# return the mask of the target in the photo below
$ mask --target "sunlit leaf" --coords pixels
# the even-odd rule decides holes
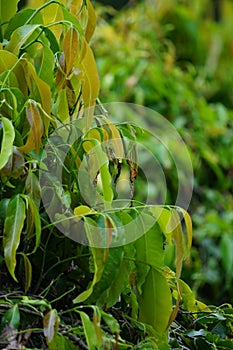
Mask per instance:
[[[96,24],[96,16],[95,11],[90,0],[87,0],[86,3],[87,8],[88,12],[88,19],[85,31],[85,36],[88,43],[92,37],[95,30]]]
[[[17,11],[17,5],[19,1],[20,0],[12,0],[10,1],[0,0],[0,22],[3,23],[8,22],[10,18],[14,16]]]
[[[85,55],[81,63],[81,68],[84,73],[84,78],[82,90],[82,95],[84,103],[84,106],[87,108],[95,105],[95,103],[99,93],[99,88],[100,86],[98,73],[96,64],[93,53],[91,49],[88,44],[84,42],[83,45],[85,48]]]
[[[70,74],[77,56],[79,47],[79,42],[78,33],[76,29],[71,27],[66,34],[63,41],[63,49],[65,57],[65,65],[66,73],[69,74]]]
[[[27,60],[23,60],[21,63],[24,69],[25,77],[28,87],[33,95],[34,99],[35,99],[40,102],[45,113],[44,112],[42,116],[46,135],[47,134],[49,125],[51,120],[50,114],[51,110],[51,90],[49,86],[46,82],[39,78],[37,74],[34,66]]]
[[[15,136],[15,133],[14,128],[11,121],[8,119],[4,117],[2,117],[1,120],[3,131],[3,136],[1,144],[0,161],[0,169],[2,169],[6,164],[13,151],[13,144]]]
[[[35,24],[33,25],[24,25],[16,29],[13,33],[10,39],[10,41],[6,47],[6,49],[16,55],[18,55],[20,48],[24,45],[27,40],[40,26],[39,24]]]
[[[75,208],[74,209],[74,214],[77,215],[86,215],[90,213],[91,212],[91,208],[87,206],[83,205],[79,206]]]
[[[41,62],[40,69],[38,74],[40,78],[44,81],[50,86],[52,86],[53,82],[53,78],[54,60],[54,55],[52,50],[47,46],[43,46],[43,48],[41,54]]]

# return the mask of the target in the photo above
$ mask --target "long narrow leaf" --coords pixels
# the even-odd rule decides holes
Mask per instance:
[[[13,144],[15,136],[15,133],[14,128],[11,121],[8,119],[4,117],[1,118],[3,130],[3,136],[1,145],[0,160],[0,169],[2,169],[6,164],[9,158],[12,153],[13,149]]]
[[[15,275],[16,259],[16,252],[20,242],[20,239],[26,215],[25,214],[25,204],[22,198],[18,195],[11,200],[7,208],[6,214],[6,218],[4,224],[4,233],[3,240],[4,256],[7,267],[11,275],[16,282],[17,280]]]
[[[139,303],[139,321],[143,322],[152,326],[159,334],[164,335],[166,332],[167,327],[172,310],[172,298],[169,286],[165,278],[162,273],[153,268],[151,268],[147,276],[142,288],[142,293],[138,299]]]

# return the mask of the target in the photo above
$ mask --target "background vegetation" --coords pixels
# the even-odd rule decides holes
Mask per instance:
[[[233,104],[231,91],[233,70],[231,64],[233,52],[231,38],[232,25],[227,15],[231,8],[231,2],[225,1],[220,23],[213,22],[210,2],[196,2],[190,5],[183,1],[168,1],[165,5],[158,1],[147,1],[134,4],[119,12],[95,4],[99,22],[93,38],[96,21],[95,12],[90,1],[28,1],[28,7],[16,13],[18,1],[1,2],[0,64],[1,148],[0,156],[1,184],[0,219],[0,280],[0,344],[3,349],[165,349],[232,349],[233,320],[232,297],[233,261],[232,202],[232,144]],[[181,209],[172,207],[176,190],[173,167],[167,171],[169,182],[169,205],[161,208],[141,205],[145,189],[141,178],[135,179],[136,168],[133,162],[122,162],[128,167],[131,184],[138,181],[141,191],[130,207],[114,210],[105,205],[115,198],[120,154],[124,140],[134,141],[143,132],[138,128],[133,129],[126,123],[123,128],[115,125],[105,116],[100,119],[91,115],[92,121],[91,128],[87,130],[78,125],[75,131],[81,135],[64,158],[68,140],[59,139],[59,134],[53,134],[66,122],[82,116],[84,107],[93,107],[99,95],[102,102],[123,101],[145,105],[158,111],[174,124],[189,147],[195,171],[195,189],[190,211],[194,225],[193,244],[189,258],[185,261],[181,278],[182,263],[190,248],[191,238],[191,224],[188,214]],[[62,206],[56,220],[63,222],[69,217],[73,225],[82,220],[86,229],[86,240],[91,242],[90,226],[107,232],[108,242],[117,243],[117,234],[121,225],[142,217],[141,229],[162,210],[161,217],[146,234],[133,243],[118,247],[101,249],[80,244],[62,235],[46,213],[58,202]],[[100,166],[101,188],[97,183],[93,194],[102,200],[102,207],[90,206],[83,197],[77,179],[80,169],[80,161],[88,154],[90,160],[85,171],[94,173],[93,164],[104,158],[104,166]],[[61,189],[56,177],[52,178],[46,170],[52,156],[53,164],[64,168]],[[47,187],[49,204],[40,201],[41,189],[39,170],[51,185]],[[169,218],[177,219],[181,213],[185,219],[185,224],[170,232],[165,229]],[[51,135],[58,140],[59,148],[43,150]],[[120,141],[111,144],[110,152],[104,144],[114,136]],[[90,46],[90,40],[95,53],[101,84],[100,92],[96,63]]]
[[[220,20],[216,23],[214,13],[214,1],[196,1],[192,4],[184,1],[152,2],[146,1],[119,12],[113,12],[105,8],[99,8],[99,22],[93,43],[101,78],[101,87],[100,96],[102,101],[122,101],[138,103],[152,108],[159,112],[174,124],[191,150],[195,176],[195,185],[190,210],[194,226],[194,242],[190,259],[186,264],[183,273],[185,279],[205,302],[217,304],[232,300],[233,258],[232,254],[233,244],[232,216],[233,200],[232,172],[233,160],[233,114],[232,85],[233,71],[232,67],[233,49],[231,37],[232,23],[229,15],[232,11],[232,1],[222,1],[220,5]],[[109,13],[115,15],[109,18]]]

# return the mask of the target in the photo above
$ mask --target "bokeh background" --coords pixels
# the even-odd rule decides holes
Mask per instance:
[[[98,25],[92,43],[97,61],[101,83],[100,102],[130,102],[150,107],[163,115],[175,126],[183,138],[191,154],[195,176],[193,197],[189,209],[193,222],[194,229],[193,246],[190,258],[186,261],[182,277],[196,293],[198,298],[209,304],[219,305],[233,300],[233,116],[233,0],[210,0],[180,1],[176,0],[112,1],[94,2],[98,17]],[[168,186],[168,202],[173,203],[176,184],[176,172],[170,163],[163,160]],[[170,250],[167,256],[167,263],[172,265],[174,251]],[[139,185],[142,199],[145,190],[143,183]]]

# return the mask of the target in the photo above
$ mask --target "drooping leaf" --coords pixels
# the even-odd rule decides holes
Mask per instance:
[[[41,198],[41,190],[39,180],[35,173],[33,171],[29,171],[26,180],[25,185],[26,193],[29,197],[33,199],[33,200],[39,209]]]
[[[172,218],[172,225],[173,229],[172,233],[172,237],[175,244],[176,254],[176,277],[179,278],[180,278],[182,269],[182,265],[185,253],[184,249],[183,238],[183,234],[181,225],[180,218],[176,210],[173,210],[171,220]]]
[[[166,331],[172,310],[172,298],[169,286],[166,279],[161,272],[153,268],[150,268],[145,281],[142,287],[142,294],[138,297],[139,311],[139,321],[143,322],[152,326],[159,334],[164,335]]]
[[[100,300],[100,304],[104,305],[106,302],[106,307],[109,308],[116,304],[116,303],[119,299],[120,295],[125,291],[129,284],[130,263],[128,260],[123,260],[119,265],[117,273],[110,286],[102,295],[99,299]]]
[[[102,194],[103,192],[102,199],[103,197],[105,208],[109,208],[113,199],[113,192],[111,186],[112,179],[109,170],[108,166],[109,160],[106,153],[102,149],[102,147],[99,141],[95,139],[89,139],[83,141],[83,147],[86,153],[88,153],[88,161],[89,169],[91,180],[95,180],[96,174],[100,173],[101,182],[102,186]]]
[[[79,42],[78,33],[76,29],[72,27],[71,27],[66,34],[63,41],[63,49],[65,57],[65,67],[66,73],[68,76],[71,72],[78,53],[79,46]]]
[[[104,257],[105,253],[103,249],[99,248],[92,247],[90,248],[92,253],[94,264],[94,276],[92,281],[91,284],[87,290],[83,292],[79,295],[72,301],[75,303],[79,303],[84,301],[92,294],[95,284],[100,280],[104,267]],[[86,222],[88,223],[88,221],[90,225],[95,225],[95,223],[92,219],[88,218],[86,218]],[[87,223],[85,227],[86,227],[87,234],[88,236],[89,226]],[[91,236],[91,233],[89,233],[89,236]]]
[[[24,146],[19,147],[19,150],[23,152],[27,153],[34,149],[35,149],[37,154],[38,154],[40,147],[41,138],[43,134],[43,130],[44,130],[39,110],[35,101],[31,100],[27,103],[26,110],[26,115],[31,128],[30,129],[28,137],[26,142]]]
[[[90,41],[91,37],[92,37],[95,30],[96,24],[96,16],[95,11],[90,0],[87,0],[86,3],[87,8],[88,12],[88,19],[85,31],[85,37],[88,43]]]
[[[41,102],[42,107],[44,111],[43,115],[42,117],[45,130],[45,134],[47,134],[49,125],[52,118],[50,117],[51,107],[51,99],[52,101],[51,94],[51,90],[49,86],[46,82],[39,78],[36,72],[35,68],[32,64],[32,63],[27,60],[23,60],[21,63],[23,67],[27,84],[30,91],[36,101]]]
[[[98,343],[98,339],[96,334],[93,322],[91,321],[89,317],[85,312],[79,311],[78,311],[80,315],[82,322],[87,343],[88,349],[93,350],[97,349],[99,345]]]
[[[186,228],[187,242],[186,255],[187,257],[189,253],[192,245],[192,221],[188,212],[183,209],[179,207],[179,208],[176,209],[181,212],[183,216],[185,222]]]
[[[27,205],[27,231],[26,231],[28,240],[32,238],[33,234],[35,234],[35,245],[33,250],[31,254],[35,253],[39,246],[41,241],[41,221],[39,212],[39,208],[31,197],[27,195],[22,195],[23,199],[24,198]]]
[[[25,204],[22,198],[18,195],[11,199],[7,208],[5,221],[4,224],[4,230],[3,243],[5,262],[10,273],[14,280],[17,281],[15,274],[16,260],[16,252],[20,242],[20,239],[26,215],[25,214]]]
[[[55,309],[51,309],[43,318],[43,327],[44,335],[46,338],[47,344],[51,343],[55,336],[57,335],[59,323],[60,322],[59,318]]]
[[[44,44],[41,55],[41,60],[40,69],[38,74],[40,78],[44,81],[50,86],[52,86],[53,82],[53,78],[54,60],[54,56],[53,52],[50,47],[49,47],[45,45]]]
[[[24,263],[25,279],[25,292],[26,294],[29,289],[31,285],[32,277],[32,266],[30,261],[26,254],[22,253],[20,253],[23,257]]]
[[[11,121],[8,119],[4,117],[2,117],[1,120],[3,131],[3,136],[1,144],[0,159],[0,169],[2,169],[6,164],[13,151],[13,144],[15,136],[15,133],[14,128]]]
[[[93,53],[91,49],[88,44],[84,41],[83,45],[85,48],[85,55],[81,63],[81,68],[84,74],[83,84],[82,89],[82,95],[84,103],[84,108],[88,108],[95,105],[99,92],[99,88],[100,86],[98,73],[96,64]]]
[[[109,248],[107,260],[104,266],[104,267],[100,280],[94,285],[92,294],[89,299],[90,303],[94,302],[94,300],[98,304],[107,304],[108,300],[103,300],[101,297],[104,292],[110,287],[111,287],[114,282],[115,278],[117,277],[119,266],[121,265],[123,258],[124,254],[124,250],[123,247],[115,247],[110,249]],[[110,294],[109,296],[110,299],[109,302],[110,305],[112,302],[112,298]]]
[[[151,265],[155,268],[162,268],[164,260],[163,239],[163,235],[158,225],[155,223],[151,229],[143,234],[134,244],[135,250],[135,258],[137,286],[139,293],[141,293],[141,289],[143,284],[147,277],[146,277]]]

